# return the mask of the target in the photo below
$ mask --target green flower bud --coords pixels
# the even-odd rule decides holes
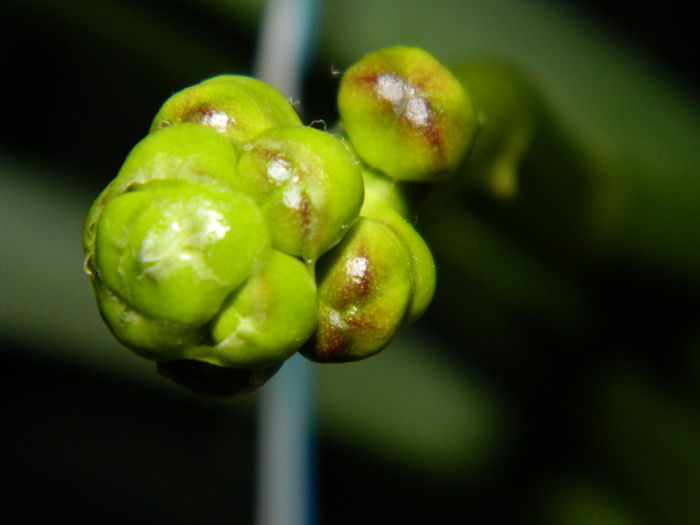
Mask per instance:
[[[409,208],[404,195],[397,181],[388,177],[377,171],[367,167],[362,170],[365,191],[364,192],[364,201],[360,213],[361,216],[372,217],[381,210],[388,208],[394,210],[403,217],[408,217],[409,213]]]
[[[212,128],[225,136],[238,146],[252,139],[261,132],[267,129],[279,126],[302,125],[299,116],[283,94],[269,84],[251,77],[236,75],[221,75],[207,80],[178,92],[168,99],[158,112],[151,126],[151,131],[175,124],[186,122],[192,122]]]
[[[403,322],[410,303],[413,289],[410,255],[403,242],[391,227],[377,220],[361,217],[340,244],[322,258],[319,262],[319,314],[317,331],[314,336],[300,351],[310,359],[322,362],[339,362],[357,360],[376,354],[387,345]]]
[[[358,153],[368,164],[399,180],[434,181],[446,177],[445,172],[452,170],[458,165],[471,143],[477,123],[469,97],[462,86],[443,65],[428,53],[418,48],[398,46],[371,53],[352,66],[342,77],[338,94],[338,107],[343,126]]]
[[[252,392],[261,386],[279,370],[281,364],[254,370],[226,368],[200,361],[182,359],[184,360],[161,361],[157,363],[157,373],[168,378],[198,394],[219,397],[235,396]]]
[[[183,356],[217,365],[238,368],[263,368],[281,363],[295,353],[312,334],[316,326],[317,302],[315,281],[303,263],[297,259],[278,251],[273,251],[263,264],[244,286],[232,294],[211,326],[211,334],[214,345],[196,347],[184,352]]]
[[[165,181],[184,181],[204,183],[223,188],[237,186],[236,171],[237,155],[230,143],[213,130],[192,124],[182,124],[167,128],[147,136],[131,150],[118,174],[94,202],[85,221],[83,231],[83,251],[86,256],[85,267],[88,274],[94,274],[93,262],[95,235],[98,221],[107,203],[116,197],[125,193],[142,189],[147,185]]]
[[[151,318],[190,325],[202,324],[216,315],[226,297],[248,278],[267,243],[267,232],[258,207],[250,197],[242,193],[214,188],[200,184],[180,183],[165,183],[120,195],[107,203],[97,226],[95,249],[96,272],[102,283],[128,302],[136,310]]]
[[[480,60],[465,64],[455,69],[455,75],[468,91],[474,103],[480,122],[480,128],[469,156],[465,160],[465,165],[470,175],[469,180],[483,185],[497,197],[514,197],[518,186],[517,171],[522,158],[532,142],[541,108],[535,90],[518,71],[509,65],[493,61]]]
[[[241,156],[238,167],[238,175],[241,186],[252,195],[256,196],[269,225],[273,246],[286,253],[303,258],[306,262],[312,262],[338,242],[357,216],[363,200],[363,185],[361,173],[358,163],[339,138],[315,128],[298,126],[271,129],[258,136]]]
[[[410,257],[412,284],[412,293],[406,317],[406,323],[411,323],[418,319],[425,311],[432,300],[434,294],[436,279],[435,263],[429,248],[419,233],[401,216],[392,208],[385,207],[372,210],[370,217],[378,220],[391,227],[403,242]]]
[[[97,302],[100,312],[106,324],[117,339],[123,344],[142,357],[155,360],[160,359],[175,359],[181,356],[182,350],[189,347],[200,343],[206,336],[206,326],[192,326],[149,318],[133,308],[124,300],[99,282],[95,280],[94,285]]]
[[[124,193],[140,189],[145,185],[158,181],[171,181],[176,180],[205,183],[217,186],[235,188],[237,184],[236,169],[238,158],[235,150],[227,140],[214,131],[194,124],[175,125],[147,136],[136,145],[128,155],[118,174],[94,202],[87,216],[83,231],[83,252],[90,255],[93,251],[94,237],[96,224],[107,202],[115,197]],[[89,260],[87,266],[89,272]]]
[[[185,123],[160,130],[145,137],[131,150],[115,179],[110,185],[113,192],[120,193],[132,190],[156,180],[180,180],[235,187],[237,180],[235,176],[238,159],[238,153],[227,140],[211,129],[189,123]]]

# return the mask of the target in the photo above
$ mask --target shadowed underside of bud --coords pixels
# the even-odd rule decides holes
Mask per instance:
[[[416,48],[396,46],[371,53],[355,64],[343,75],[338,94],[338,107],[344,128],[358,153],[368,164],[399,180],[433,181],[446,177],[445,172],[452,170],[458,165],[472,140],[477,123],[469,97],[462,86],[443,65],[425,51]]]
[[[111,331],[118,340],[137,354],[148,359],[175,359],[181,357],[182,350],[200,343],[206,336],[206,326],[193,326],[152,319],[137,311],[123,299],[100,283],[95,282],[95,292],[100,312],[105,322]]]
[[[157,373],[162,375],[198,394],[216,397],[226,397],[244,394],[255,391],[274,375],[281,366],[281,363],[268,367],[254,370],[227,368],[196,360],[180,359],[181,360],[161,361],[157,363]]]

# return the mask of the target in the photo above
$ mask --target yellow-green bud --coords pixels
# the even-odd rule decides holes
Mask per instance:
[[[227,295],[248,278],[268,241],[265,225],[257,205],[245,194],[228,190],[213,189],[205,185],[175,182],[149,186],[147,190],[128,192],[113,199],[105,207],[97,227],[95,251],[95,269],[99,280],[138,311],[151,318],[190,325],[202,324],[215,316]]]
[[[317,302],[315,281],[305,265],[297,259],[274,249],[260,267],[240,289],[230,296],[211,326],[212,346],[195,347],[183,353],[184,357],[208,362],[213,364],[235,368],[262,368],[281,363],[295,353],[312,334],[316,326]]]
[[[410,255],[403,242],[391,227],[380,221],[361,217],[341,243],[319,261],[319,315],[317,332],[301,351],[307,358],[321,362],[340,362],[362,359],[378,353],[389,343],[405,318],[412,295],[412,281]]]
[[[470,99],[463,87],[446,68],[427,52],[417,48],[398,46],[373,52],[349,68],[342,78],[338,94],[338,107],[343,127],[358,153],[368,164],[399,180],[433,181],[445,178],[447,173],[457,167],[472,141],[477,123]]]
[[[363,183],[359,165],[342,141],[329,133],[310,127],[295,126],[275,128],[262,133],[241,156],[238,167],[238,176],[242,187],[257,198],[269,225],[273,247],[291,255],[298,256],[308,262],[312,262],[338,242],[358,215],[363,199]]]
[[[412,292],[406,319],[406,323],[411,323],[417,320],[425,311],[432,300],[434,293],[436,281],[436,275],[435,264],[429,248],[419,233],[414,229],[412,225],[408,222],[392,208],[385,207],[371,210],[368,216],[378,220],[391,227],[403,242],[410,256],[412,287]]]
[[[281,92],[272,86],[262,81],[251,77],[238,75],[221,75],[184,89],[170,97],[159,110],[151,126],[152,131],[178,123],[191,122],[212,128],[228,138],[237,148],[266,129],[280,126],[301,125],[299,117],[293,107]]]

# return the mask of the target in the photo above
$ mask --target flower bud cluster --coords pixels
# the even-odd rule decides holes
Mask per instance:
[[[156,114],[148,135],[131,150],[118,174],[93,203],[84,224],[83,241],[86,270],[91,279],[101,315],[118,340],[139,355],[158,362],[158,372],[200,393],[233,395],[254,390],[275,373],[286,359],[299,350],[308,358],[325,363],[361,359],[382,350],[402,325],[419,317],[431,301],[436,273],[429,249],[406,219],[409,210],[393,179],[438,180],[436,174],[452,167],[467,147],[471,135],[468,98],[445,81],[435,60],[410,48],[396,48],[389,53],[391,60],[370,61],[375,103],[366,100],[367,80],[359,82],[354,67],[344,76],[338,97],[345,137],[303,125],[293,107],[278,90],[254,78],[231,75],[218,76],[174,94]],[[391,124],[386,119],[386,110],[402,115]],[[357,64],[364,78],[367,59]]]

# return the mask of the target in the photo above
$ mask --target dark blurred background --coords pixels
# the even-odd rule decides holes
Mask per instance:
[[[318,367],[318,523],[401,522],[405,523],[700,524],[700,135],[697,32],[686,3],[568,2],[322,1],[303,99],[304,120],[336,120],[334,67],[342,69],[373,48],[399,43],[423,46],[451,66],[485,55],[511,61],[533,81],[555,119],[557,133],[578,164],[570,166],[548,150],[535,151],[523,162],[523,197],[507,204],[469,187],[448,210],[428,209],[418,227],[425,233],[438,261],[439,287],[430,312],[378,357],[354,365]],[[115,174],[129,149],[147,133],[151,118],[170,93],[217,73],[251,73],[263,3],[250,0],[212,1],[10,0],[0,21],[0,341],[3,351],[2,388],[6,411],[2,470],[10,488],[3,491],[0,522],[89,522],[252,523],[254,511],[257,394],[228,401],[201,399],[155,376],[153,367],[118,346],[99,319],[82,266],[79,228],[91,201]],[[542,198],[533,179],[559,192]]]

